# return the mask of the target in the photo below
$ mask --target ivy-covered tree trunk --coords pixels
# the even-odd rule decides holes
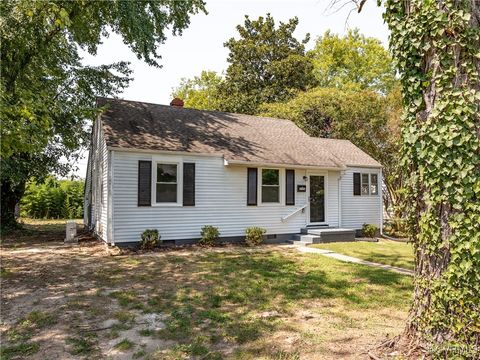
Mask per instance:
[[[407,209],[409,229],[416,256],[415,292],[406,335],[427,345],[434,355],[447,358],[453,353],[466,358],[477,356],[480,344],[480,100],[480,3],[475,0],[387,0],[385,18],[391,31],[390,47],[400,72],[404,99],[403,140],[404,168],[409,177],[407,185]]]

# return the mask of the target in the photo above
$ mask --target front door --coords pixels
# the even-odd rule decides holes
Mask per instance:
[[[317,175],[310,175],[309,180],[310,192],[309,190],[310,201],[309,205],[310,211],[310,223],[321,223],[325,222],[325,177]]]

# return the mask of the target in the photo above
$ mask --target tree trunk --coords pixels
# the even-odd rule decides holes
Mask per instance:
[[[23,195],[25,190],[25,182],[19,183],[21,184],[14,185],[9,181],[5,179],[2,179],[1,186],[1,228],[7,230],[17,228],[18,224],[16,220],[15,213],[16,207]]]
[[[458,354],[468,358],[477,351],[480,338],[480,234],[478,226],[480,222],[480,100],[480,42],[479,38],[480,4],[475,0],[438,0],[429,2],[408,0],[387,0],[385,18],[391,31],[390,46],[401,76],[405,113],[403,137],[404,170],[407,175],[407,209],[410,236],[414,244],[415,262],[414,298],[405,335],[417,341],[425,342],[433,353],[442,357]]]

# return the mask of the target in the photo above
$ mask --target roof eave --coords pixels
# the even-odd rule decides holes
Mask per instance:
[[[224,159],[224,166],[245,166],[268,167],[286,168],[309,169],[316,169],[336,171],[342,171],[348,168],[345,166],[336,167],[330,166],[312,165],[296,164],[274,163],[264,162],[248,161],[238,160],[232,160]]]

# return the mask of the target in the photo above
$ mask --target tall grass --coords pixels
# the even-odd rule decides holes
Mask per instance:
[[[54,219],[57,218],[68,218],[70,219],[83,217],[83,197],[84,185],[83,181],[73,180],[58,180],[53,177],[48,177],[44,183],[39,184],[34,181],[29,182],[24,196],[21,201],[20,206],[21,216],[25,217]]]

